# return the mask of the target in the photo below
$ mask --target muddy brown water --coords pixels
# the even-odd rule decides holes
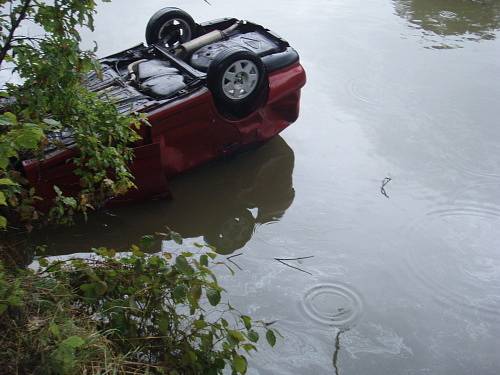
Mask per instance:
[[[243,254],[236,259],[243,270],[222,279],[234,304],[255,317],[278,321],[277,326],[286,338],[273,351],[264,347],[253,357],[251,374],[500,374],[500,1],[446,0],[303,0],[247,1],[211,0],[211,6],[200,0],[167,2],[188,10],[198,21],[230,16],[258,21],[286,37],[299,52],[309,78],[303,92],[301,118],[280,136],[262,147],[229,160],[204,167],[172,181],[173,201],[152,202],[104,212],[71,229],[44,233],[39,240],[48,242],[51,255],[84,252],[93,245],[126,246],[143,234],[159,231],[167,224],[191,241],[205,241],[217,245],[227,254]],[[100,7],[95,34],[85,36],[87,44],[96,39],[102,55],[122,49],[142,40],[148,17],[166,2],[157,0],[142,2],[123,0]],[[306,273],[275,261],[274,257],[314,257],[289,263]],[[382,180],[388,181],[384,196],[381,191]]]

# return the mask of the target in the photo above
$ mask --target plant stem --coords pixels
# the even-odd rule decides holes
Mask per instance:
[[[20,25],[23,20],[25,19],[32,0],[24,0],[23,5],[20,11],[18,16],[11,25],[9,32],[4,44],[0,50],[0,66],[1,66],[6,57],[7,54],[11,47],[12,42],[16,31]]]

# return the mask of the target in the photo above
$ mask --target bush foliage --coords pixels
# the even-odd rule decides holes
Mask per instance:
[[[264,335],[272,347],[276,341],[276,331],[263,321],[257,322],[239,312],[222,298],[224,291],[217,281],[213,268],[223,264],[214,252],[201,250],[199,254],[185,252],[175,255],[166,252],[150,255],[144,254],[153,238],[145,236],[141,247],[134,245],[126,255],[120,255],[109,249],[95,249],[96,257],[89,259],[76,259],[48,262],[42,258],[43,268],[37,272],[23,270],[14,275],[0,269],[0,329],[3,333],[0,339],[0,364],[3,373],[66,374],[148,373],[153,374],[221,374],[225,368],[230,368],[233,374],[244,374],[248,368],[245,354],[255,351],[259,337]]]
[[[0,68],[13,67],[19,78],[18,83],[8,83],[0,93],[3,98],[0,120],[0,203],[1,209],[0,228],[5,228],[8,221],[15,224],[23,223],[27,228],[40,219],[40,213],[36,211],[36,197],[19,172],[20,161],[27,158],[43,158],[43,150],[52,142],[55,147],[63,147],[49,135],[64,132],[72,133],[79,153],[74,159],[82,189],[80,195],[70,202],[58,194],[55,203],[56,209],[48,218],[58,221],[69,221],[68,212],[86,211],[90,208],[100,205],[107,197],[123,193],[134,186],[128,165],[132,158],[131,144],[139,138],[135,131],[144,119],[139,116],[124,116],[119,114],[112,103],[102,101],[97,95],[88,91],[82,83],[87,73],[92,70],[99,72],[99,64],[95,58],[94,51],[81,51],[80,46],[79,28],[92,28],[96,5],[95,0],[57,0],[51,1],[29,0],[0,0]],[[41,36],[23,35],[23,26],[35,23],[41,30]]]

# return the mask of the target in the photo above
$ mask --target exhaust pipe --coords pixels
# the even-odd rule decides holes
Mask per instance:
[[[241,21],[239,21],[234,24],[228,28],[222,31],[219,30],[215,30],[196,38],[184,43],[179,46],[174,50],[174,54],[180,58],[185,59],[195,51],[207,45],[226,39],[241,23]]]

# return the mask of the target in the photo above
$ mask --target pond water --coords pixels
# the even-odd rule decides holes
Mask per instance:
[[[167,225],[189,239],[216,244],[227,254],[243,254],[233,259],[242,269],[233,277],[222,277],[234,305],[258,318],[272,320],[285,337],[274,350],[263,349],[252,358],[252,374],[500,374],[500,1],[446,0],[261,0],[247,1],[211,0],[211,6],[201,0],[139,2],[123,0],[101,6],[95,34],[86,34],[86,43],[96,40],[103,56],[141,41],[149,15],[164,5],[183,7],[199,21],[228,16],[254,20],[285,36],[298,51],[308,74],[299,120],[277,138],[258,149],[229,160],[209,165],[172,181],[173,200],[150,202],[96,214],[89,222],[64,231],[43,233],[51,254],[82,252],[98,245],[121,247],[137,241],[140,235],[160,231]],[[273,258],[309,257],[298,261],[277,261]]]

